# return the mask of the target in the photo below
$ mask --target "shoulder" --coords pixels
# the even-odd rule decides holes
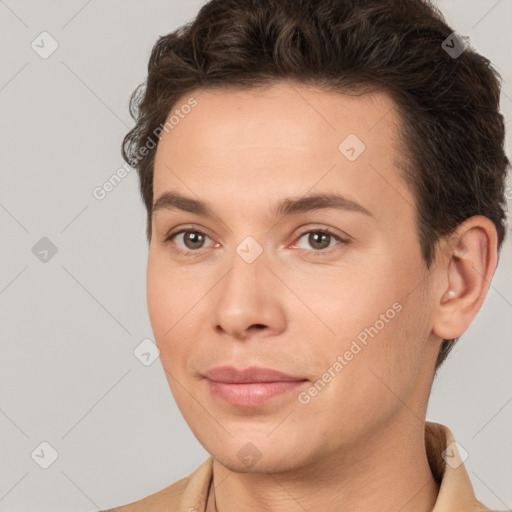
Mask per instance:
[[[163,489],[144,498],[135,502],[118,507],[106,510],[101,512],[140,512],[144,511],[161,512],[174,510],[177,507],[190,479],[189,475]]]

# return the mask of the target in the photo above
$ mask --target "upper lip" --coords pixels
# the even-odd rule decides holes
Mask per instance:
[[[273,369],[254,366],[242,369],[237,369],[231,366],[223,366],[210,369],[202,374],[203,376],[212,381],[224,383],[254,383],[277,382],[289,382],[306,380],[305,378],[295,377]]]

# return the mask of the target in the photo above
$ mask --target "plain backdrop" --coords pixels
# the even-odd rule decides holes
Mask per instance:
[[[146,308],[145,275],[147,248],[144,234],[145,215],[134,171],[101,201],[92,195],[122,164],[119,143],[132,124],[128,111],[128,95],[145,77],[149,53],[156,39],[191,19],[203,2],[186,0],[90,0],[56,1],[0,0],[0,163],[1,167],[0,200],[1,249],[0,282],[1,334],[0,399],[0,511],[5,512],[83,512],[101,510],[135,501],[163,488],[196,469],[208,455],[194,438],[174,403],[159,358],[147,367],[134,356],[134,349],[146,338],[153,339]],[[479,500],[498,510],[512,509],[512,247],[510,234],[501,252],[500,263],[485,304],[468,332],[463,336],[435,381],[427,418],[447,425],[470,456],[465,462]],[[512,97],[511,37],[512,3],[508,0],[442,0],[438,4],[452,26],[495,64],[503,76],[502,108],[510,128]]]

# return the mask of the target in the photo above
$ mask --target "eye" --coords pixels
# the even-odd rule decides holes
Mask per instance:
[[[326,229],[322,229],[320,230],[312,230],[302,233],[298,240],[305,239],[305,243],[310,245],[309,247],[301,246],[296,243],[299,248],[308,250],[312,247],[314,252],[319,252],[335,245],[346,243],[348,243],[348,241],[333,233]],[[337,244],[331,242],[339,242]]]
[[[197,230],[182,230],[171,234],[165,239],[164,243],[174,242],[177,247],[177,252],[181,252],[185,253],[190,252],[195,252],[199,249],[205,248],[205,243],[207,239],[212,240],[209,236],[202,232]]]
[[[164,245],[171,244],[174,251],[185,255],[192,255],[192,253],[199,253],[201,249],[207,248],[207,242],[210,241],[210,247],[216,247],[220,244],[215,243],[207,234],[199,230],[193,229],[183,229],[170,234],[163,242]],[[324,250],[337,245],[349,244],[349,240],[333,233],[327,229],[318,229],[303,232],[292,246],[301,249],[316,253],[331,252]]]

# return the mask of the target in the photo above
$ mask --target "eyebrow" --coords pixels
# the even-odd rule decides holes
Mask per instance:
[[[368,210],[358,203],[354,201],[337,194],[315,194],[305,196],[298,198],[286,198],[279,203],[272,209],[272,213],[275,217],[279,217],[321,209],[334,209],[357,212],[373,218],[373,214]],[[164,192],[154,203],[152,209],[152,213],[163,210],[179,210],[207,217],[216,218],[212,208],[206,202],[188,197],[182,195],[176,192]]]

